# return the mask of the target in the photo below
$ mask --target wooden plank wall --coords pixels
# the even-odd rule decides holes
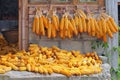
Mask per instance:
[[[28,44],[27,45],[28,41],[28,0],[19,0],[19,49],[21,50],[22,49],[26,49]]]
[[[23,49],[27,49],[30,42],[31,43],[30,39],[31,40],[32,39],[36,39],[38,42],[35,43],[39,43],[40,41],[40,37],[37,36],[32,34],[31,30],[33,18],[34,15],[33,15],[35,11],[35,7],[41,7],[42,5],[42,7],[46,4],[28,4],[28,0],[19,0],[19,2],[21,6],[19,6],[20,10],[19,8],[19,39],[20,37],[19,42],[20,47],[18,48]],[[72,5],[70,4],[66,3],[63,5],[59,4],[59,5],[54,4],[54,6],[57,6],[66,7],[66,5]],[[96,5],[96,7],[99,6],[95,4],[97,3],[93,4],[95,3],[90,3],[90,5],[95,7]],[[61,43],[59,42],[58,42],[59,44]],[[43,39],[44,40],[47,38]],[[34,40],[33,42],[35,42]]]
[[[21,38],[22,40],[22,32],[21,34],[22,28],[22,0],[19,0],[19,25],[18,23],[19,27],[19,33],[18,31],[19,34],[19,38],[18,36],[19,40],[19,43],[18,43],[20,51],[22,48],[22,43],[21,45],[22,41]]]
[[[80,35],[77,37],[73,37],[75,38],[63,40],[59,38],[53,39],[48,39],[47,37],[43,37],[37,36],[37,35],[33,33],[31,29],[32,29],[32,25],[33,19],[35,12],[34,14],[36,6],[34,5],[35,6],[31,5],[33,6],[29,6],[29,43],[35,43],[40,45],[41,46],[46,46],[50,47],[54,45],[59,47],[63,49],[72,50],[72,49],[77,50],[79,50],[84,53],[86,52],[90,52],[92,51],[91,47],[91,43],[93,40],[97,40],[93,37],[91,37],[85,34]],[[43,10],[46,10],[48,8],[47,5],[41,5],[37,5],[38,8],[38,6],[40,7],[42,6]],[[54,7],[58,7],[60,6],[64,8],[65,6],[66,8],[66,5],[56,5],[54,4],[52,5],[54,9]],[[70,9],[74,9],[74,6],[72,5],[67,5],[68,8],[69,7]],[[87,6],[92,8],[95,7],[99,7],[96,5],[91,5]],[[83,5],[81,5],[77,7],[81,7],[82,9]]]

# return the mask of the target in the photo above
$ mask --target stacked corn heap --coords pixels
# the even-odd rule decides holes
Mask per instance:
[[[11,44],[6,41],[2,35],[0,35],[0,55],[10,53],[16,53],[18,50],[17,44]]]
[[[81,10],[77,10],[74,14],[74,15],[69,14],[69,12],[64,13],[62,16],[62,18],[59,18],[59,16],[57,16],[56,12],[53,11],[51,15],[51,12],[47,14],[50,14],[48,17],[48,15],[46,16],[42,14],[43,13],[37,10],[36,14],[34,18],[33,24],[32,31],[39,36],[47,36],[49,38],[56,38],[58,36],[62,38],[63,39],[68,38],[72,38],[74,36],[78,36],[80,32],[81,33],[88,33],[88,35],[95,37],[99,38],[97,39],[101,39],[105,42],[107,42],[107,35],[111,38],[113,38],[113,33],[114,33],[118,32],[118,28],[113,19],[113,18],[104,13],[99,14],[99,16],[95,17],[96,15],[89,14],[91,13],[86,14]]]
[[[32,44],[31,44],[28,52],[24,51],[18,52],[15,54],[10,54],[10,53],[5,55],[1,55],[0,58],[0,73],[2,74],[7,72],[11,70],[22,71],[27,71],[34,72],[42,74],[48,74],[57,73],[65,75],[68,77],[72,76],[73,75],[87,75],[100,73],[102,70],[101,66],[102,62],[96,53],[97,52],[93,52],[85,54],[81,54],[80,51],[73,51],[75,50],[70,51],[59,49],[58,47],[54,46],[50,48],[46,47],[38,47],[38,45]]]

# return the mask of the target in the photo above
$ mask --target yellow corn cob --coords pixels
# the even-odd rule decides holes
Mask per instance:
[[[76,26],[78,26],[79,19],[76,15],[74,19]]]
[[[88,17],[87,24],[87,31],[90,36],[91,31],[91,27],[90,23],[91,25],[91,21]]]
[[[39,67],[38,68],[38,72],[42,74],[43,72],[43,70],[41,66]]]
[[[51,30],[51,35],[54,39],[56,36],[56,29],[54,25],[52,23],[52,30],[51,28],[52,32]]]
[[[68,21],[68,26],[71,31],[74,31],[74,29],[73,25],[70,21],[69,19]]]
[[[4,71],[7,72],[12,70],[12,68],[10,67],[6,67],[2,69],[6,70]]]
[[[26,71],[28,69],[25,67],[19,67],[19,70],[22,71]]]
[[[76,27],[74,19],[71,19],[71,23],[73,24],[74,30],[75,31],[73,31],[76,36],[78,35],[77,27]]]
[[[81,10],[79,10],[79,11],[82,16],[82,17],[87,18],[86,14]]]
[[[59,31],[59,22],[60,24],[59,19],[57,15],[55,16],[58,29]]]
[[[68,30],[68,27],[69,21],[66,15],[65,18],[65,22],[64,20],[65,24],[64,27],[65,25],[65,30]]]
[[[68,77],[69,77],[73,74],[69,73],[71,72],[66,69],[64,69],[60,71],[60,73],[67,76]]]
[[[110,38],[114,38],[113,37],[112,31],[111,31],[109,26],[108,25],[107,23],[107,27],[106,25],[108,35]]]
[[[95,32],[95,30],[94,19],[92,18],[90,18],[91,24],[91,31],[94,32]]]
[[[36,34],[39,35],[40,31],[39,33],[39,18],[36,14],[35,19],[35,29],[34,29]]]
[[[99,27],[97,22],[95,18],[94,20],[94,24],[96,28],[95,30],[98,32],[99,32]]]
[[[35,32],[36,30],[36,23],[37,19],[38,18],[34,17],[32,29],[32,32]]]
[[[34,72],[35,72],[35,65],[32,65],[31,63],[31,71]]]
[[[39,68],[37,67],[35,67],[35,72],[39,72]]]
[[[112,26],[112,24],[108,18],[107,23],[107,24],[109,28],[112,32],[116,32],[115,28]]]
[[[98,22],[99,29],[99,33],[98,31],[100,37],[101,37],[105,34],[103,34],[102,25],[102,21],[100,19]]]
[[[5,72],[5,70],[1,69],[0,70],[0,74],[4,74]]]
[[[43,25],[44,23],[45,28],[48,28],[48,19],[44,16],[42,16],[43,20]]]
[[[29,64],[27,64],[27,70],[29,71],[33,71],[31,69],[31,65]]]
[[[83,30],[85,33],[87,31],[86,24],[86,19],[83,17],[81,17]]]
[[[117,32],[118,31],[118,27],[115,23],[114,19],[111,17],[109,19],[112,25],[116,31]]]
[[[43,67],[42,70],[43,68],[43,74],[47,74],[48,73],[47,69]]]
[[[45,31],[43,21],[43,19],[41,15],[39,22],[40,35],[44,35],[43,36],[45,35]]]
[[[47,68],[49,74],[52,74],[53,72],[53,70],[51,68]]]
[[[103,33],[106,33],[107,29],[106,31],[106,22],[103,17],[102,19],[101,17],[102,27]]]
[[[19,68],[13,64],[9,62],[4,62],[3,64],[10,67],[14,70],[18,70]]]
[[[82,21],[81,18],[79,18],[78,23],[78,29],[81,34],[83,31]]]
[[[52,17],[52,22],[56,30],[58,30],[58,26],[57,22],[56,17],[54,14]]]

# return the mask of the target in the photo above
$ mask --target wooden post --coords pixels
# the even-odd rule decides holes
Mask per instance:
[[[22,32],[21,30],[22,38],[22,42],[21,40],[22,46],[21,44],[22,48],[23,49],[27,49],[28,43],[28,0],[22,0],[22,7],[23,5],[22,10]]]
[[[27,49],[28,43],[28,28],[29,30],[28,25],[28,0],[19,0],[19,50],[26,49]]]
[[[118,24],[118,2],[120,2],[120,0],[106,0],[106,10],[108,14],[112,16],[117,24]],[[118,68],[118,56],[119,58],[118,53],[116,50],[116,52],[112,52],[110,53],[111,55],[111,66],[114,68]],[[110,39],[108,41],[109,43],[109,49],[107,50],[110,50],[114,47],[118,47],[118,33],[116,33],[115,35],[114,33],[113,39],[108,38]]]
[[[19,6],[19,25],[18,23],[19,27],[19,38],[18,36],[19,40],[19,44],[18,42],[19,48],[20,51],[22,49],[22,45],[21,40],[22,42],[21,38],[22,40],[22,33],[21,35],[22,29],[22,0],[19,0],[19,4],[18,2]]]

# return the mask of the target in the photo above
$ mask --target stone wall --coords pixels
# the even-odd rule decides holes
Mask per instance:
[[[94,37],[88,36],[88,34],[86,33],[84,33],[78,36],[71,39],[65,39],[63,40],[58,37],[54,39],[49,39],[46,37],[42,37],[38,36],[32,32],[31,27],[29,30],[29,43],[40,44],[38,45],[43,46],[52,47],[54,45],[62,49],[71,50],[80,50],[81,53],[92,52],[93,51],[97,51],[98,54],[102,54],[103,53],[103,49],[101,47],[95,50],[92,49],[92,44],[94,40],[95,42],[96,38]]]
[[[90,76],[85,75],[79,76],[75,76],[69,77],[69,78],[63,75],[59,74],[54,74],[56,73],[49,75],[42,75],[38,73],[34,73],[25,71],[21,72],[17,71],[11,71],[5,74],[0,74],[0,80],[111,80],[110,71],[110,66],[108,64],[104,64],[102,65],[103,69],[102,73],[98,74],[88,75]]]

